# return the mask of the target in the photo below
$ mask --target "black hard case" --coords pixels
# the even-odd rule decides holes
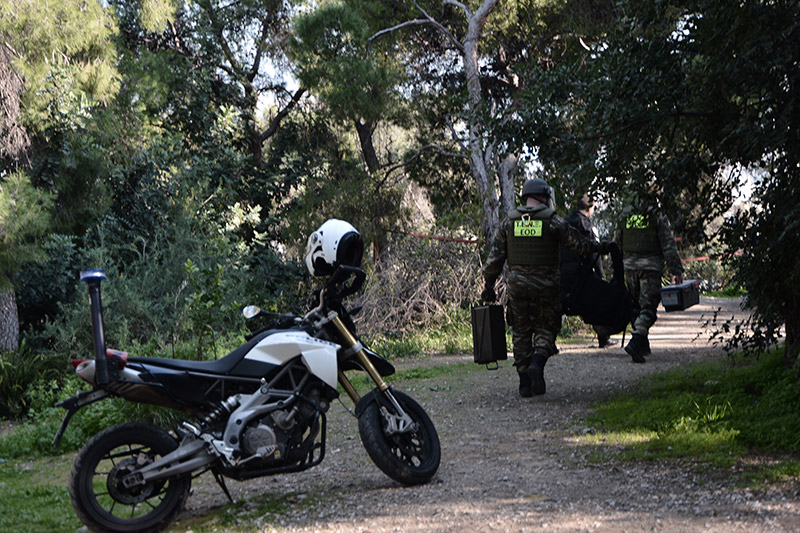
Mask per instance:
[[[488,305],[472,307],[472,326],[474,363],[488,364],[507,359],[507,352],[504,313],[502,305]]]
[[[694,305],[699,303],[699,280],[689,280],[680,284],[666,286],[661,289],[661,298],[662,304],[666,312],[684,310]]]

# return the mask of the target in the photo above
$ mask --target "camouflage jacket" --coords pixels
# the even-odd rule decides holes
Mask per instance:
[[[657,212],[656,219],[658,239],[661,247],[661,253],[649,254],[643,254],[628,252],[624,254],[623,262],[625,270],[642,270],[663,271],[665,260],[670,275],[682,275],[684,271],[680,256],[678,252],[671,226],[667,218],[661,212]],[[623,250],[623,233],[620,227],[615,234],[614,240]]]
[[[562,217],[556,214],[550,220],[551,231],[558,237],[560,244],[569,249],[577,255],[585,256],[600,250],[601,244],[582,235]],[[483,268],[483,276],[487,286],[493,286],[502,271],[508,255],[508,243],[507,228],[509,224],[509,218],[507,214],[503,219],[493,241],[485,264]],[[509,265],[509,278],[524,279],[526,284],[535,287],[542,288],[559,287],[560,275],[559,265],[554,266],[533,266]]]

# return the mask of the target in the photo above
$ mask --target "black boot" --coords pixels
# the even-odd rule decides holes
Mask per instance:
[[[532,386],[532,382],[530,377],[527,372],[522,372],[518,373],[519,377],[519,392],[520,396],[524,398],[528,398],[533,396]]]
[[[608,336],[598,336],[598,347],[600,348],[604,348],[615,345],[617,341],[613,339],[612,339]]]
[[[646,337],[642,335],[634,333],[631,339],[624,349],[632,358],[633,362],[638,363],[645,363],[646,361],[644,356],[650,353],[649,350],[649,343]]]
[[[532,383],[532,391],[534,395],[543,395],[546,391],[546,384],[543,375],[543,371],[547,360],[546,356],[540,353],[536,353],[527,371]]]

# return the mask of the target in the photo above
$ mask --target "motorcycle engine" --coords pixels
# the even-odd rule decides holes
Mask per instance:
[[[281,448],[276,435],[273,429],[269,425],[259,422],[245,430],[242,443],[244,449],[249,455],[263,458],[270,457],[278,458],[282,455]]]
[[[286,447],[292,431],[298,425],[294,418],[295,410],[280,410],[260,419],[247,428],[242,435],[242,447],[248,455],[264,459],[281,459],[285,454]]]

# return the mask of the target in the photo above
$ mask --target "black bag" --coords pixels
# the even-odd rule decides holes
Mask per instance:
[[[612,335],[623,331],[632,318],[633,301],[624,284],[624,271],[622,263],[622,255],[618,247],[612,244],[611,253],[614,274],[611,283],[601,279],[593,272],[590,261],[584,261],[579,269],[571,271],[562,270],[562,288],[561,301],[564,315],[579,315],[586,324],[602,326],[608,330],[608,334]]]
[[[502,305],[493,305],[477,306],[472,308],[471,313],[472,325],[474,362],[488,365],[495,362],[493,369],[497,368],[497,361],[508,359],[506,342],[505,325]]]

